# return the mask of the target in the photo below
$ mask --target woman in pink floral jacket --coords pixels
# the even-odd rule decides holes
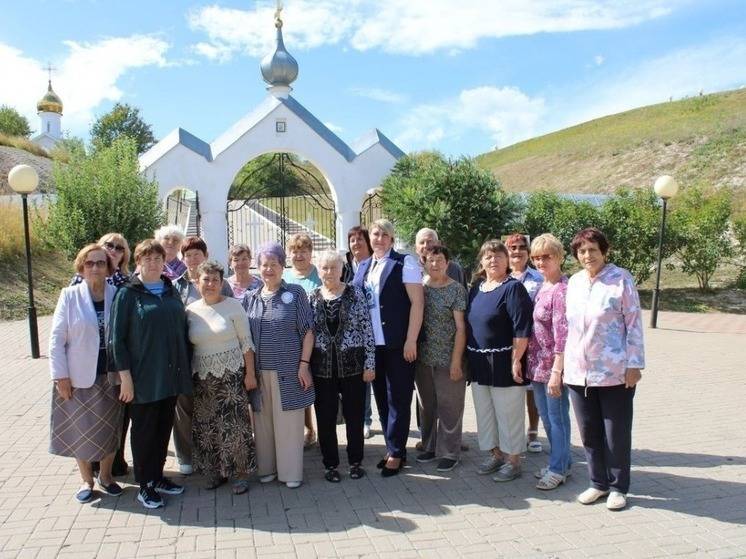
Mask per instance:
[[[564,383],[568,386],[587,459],[591,486],[578,496],[578,502],[590,504],[607,495],[607,509],[616,510],[624,509],[630,481],[631,434],[635,386],[639,382],[644,364],[643,331],[639,298],[634,281],[628,271],[607,262],[609,244],[602,232],[594,228],[587,228],[576,234],[571,244],[572,253],[584,268],[569,279],[566,296],[568,335],[565,350]]]

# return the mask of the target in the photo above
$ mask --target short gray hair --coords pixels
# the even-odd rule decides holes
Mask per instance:
[[[429,228],[422,228],[416,233],[415,240],[415,241],[425,235],[432,236],[437,243],[439,239],[437,232],[433,229]]]
[[[154,238],[159,241],[161,241],[169,236],[173,236],[178,238],[179,242],[183,241],[185,238],[185,233],[183,229],[179,226],[174,224],[168,224],[170,225],[165,225],[156,230],[154,234]]]
[[[202,274],[215,274],[219,275],[221,282],[224,277],[224,267],[218,261],[214,260],[206,260],[201,263],[198,267],[198,273],[201,277]]]
[[[317,258],[317,262],[318,266],[328,262],[337,264],[341,269],[344,265],[344,258],[339,251],[330,249],[321,253]]]
[[[392,238],[392,241],[395,237],[394,225],[388,219],[382,218],[376,220],[371,223],[369,230],[372,234],[373,229],[377,228],[382,230]]]

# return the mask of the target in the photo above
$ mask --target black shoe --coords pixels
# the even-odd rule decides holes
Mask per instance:
[[[122,460],[122,461],[115,459],[114,463],[112,466],[112,477],[122,477],[128,475],[129,468],[127,462]]]
[[[454,469],[458,463],[457,459],[446,458],[442,458],[439,462],[437,466],[437,472],[446,472],[450,471]]]
[[[381,473],[382,477],[391,477],[396,475],[401,471],[403,463],[399,463],[401,464],[396,468],[389,468],[385,466],[381,469]]]
[[[356,480],[361,478],[365,476],[366,474],[365,470],[362,468],[361,464],[358,463],[350,465],[349,472],[350,478]]]
[[[434,452],[424,452],[418,455],[417,454],[416,461],[419,463],[426,463],[434,461],[436,458],[436,456]]]
[[[327,468],[324,476],[327,481],[334,483],[339,483],[341,480],[341,476],[336,468]]]
[[[182,494],[184,491],[184,487],[180,485],[175,484],[168,477],[164,477],[155,484],[155,490],[161,494],[176,495]]]
[[[102,482],[100,478],[96,478],[99,488],[105,493],[110,496],[119,497],[123,493],[123,489],[120,485],[113,481],[110,484],[106,485]]]
[[[386,464],[389,458],[388,454],[381,460],[376,464],[376,469],[380,469],[384,468],[385,464]],[[406,458],[402,458],[401,461],[401,466],[399,467],[403,467],[406,463]]]
[[[151,482],[141,488],[138,494],[138,500],[142,503],[145,508],[154,509],[165,506],[162,498],[155,488],[154,484]]]

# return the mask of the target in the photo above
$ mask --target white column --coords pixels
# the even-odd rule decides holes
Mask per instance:
[[[360,224],[360,209],[357,208],[346,211],[339,211],[337,218],[337,237],[336,241],[338,250],[346,252],[348,250],[347,237],[347,233],[352,227]]]
[[[202,210],[200,228],[202,237],[205,241],[207,245],[210,258],[222,263],[226,267],[228,263],[228,241],[227,220],[225,210]]]

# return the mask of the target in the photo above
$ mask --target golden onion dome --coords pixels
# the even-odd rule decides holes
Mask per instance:
[[[63,106],[61,99],[52,89],[51,81],[50,79],[48,86],[48,91],[41,100],[37,103],[37,112],[52,112],[62,114]]]

